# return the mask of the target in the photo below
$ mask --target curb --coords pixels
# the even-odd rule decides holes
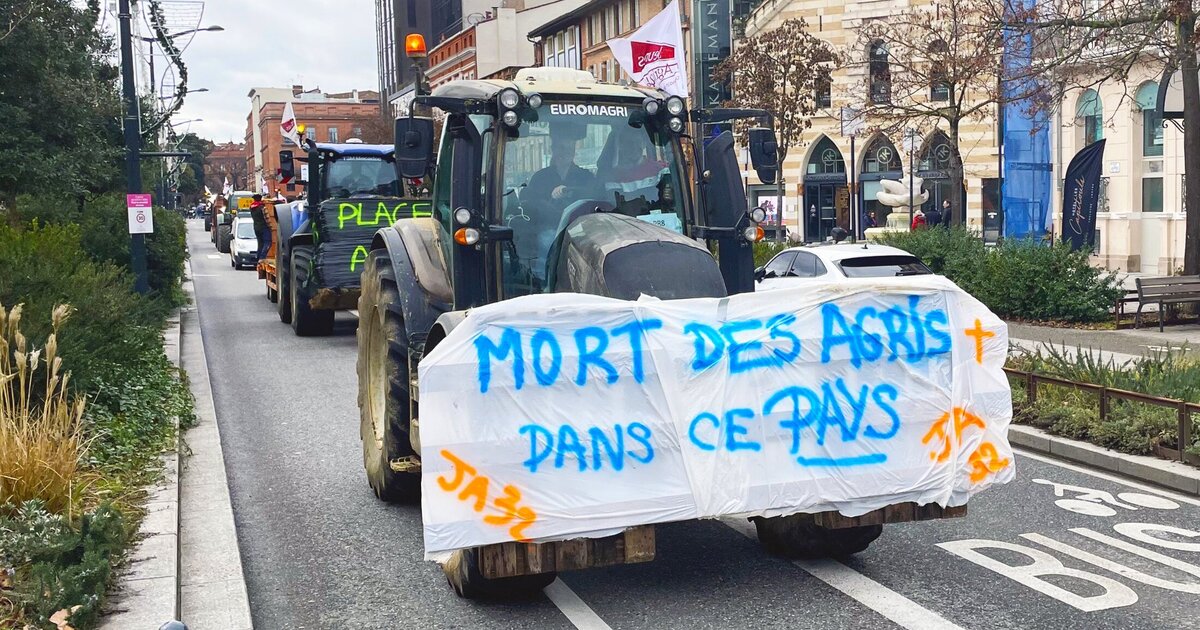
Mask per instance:
[[[1011,444],[1032,451],[1079,463],[1193,496],[1200,496],[1200,470],[1178,462],[1152,457],[1125,454],[1088,443],[1052,435],[1038,428],[1013,424],[1009,429],[1008,437]]]
[[[173,452],[162,454],[163,478],[151,488],[145,506],[146,514],[137,533],[138,542],[128,557],[126,570],[118,577],[105,608],[114,612],[104,616],[99,626],[100,630],[120,630],[132,628],[156,628],[168,621],[178,618],[180,609],[180,542],[179,537],[180,513],[179,452],[180,440],[179,419],[175,418],[176,438]],[[182,332],[180,309],[176,309],[169,318],[163,341],[164,352],[176,369],[180,368]]]
[[[189,264],[184,289],[194,305],[183,313],[184,328],[182,362],[188,369],[190,387],[195,401],[196,424],[183,436],[190,452],[182,462],[180,516],[180,555],[182,572],[179,581],[179,617],[190,630],[251,630],[253,625],[231,501],[208,366]]]

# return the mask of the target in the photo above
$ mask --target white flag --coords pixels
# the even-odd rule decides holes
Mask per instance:
[[[300,138],[297,129],[297,123],[292,104],[290,101],[285,104],[280,125],[281,135],[290,140],[297,146],[302,146]]]
[[[228,195],[234,190],[229,180],[228,176],[225,176],[222,191],[222,195]]]
[[[684,55],[684,47],[678,0],[673,0],[667,7],[627,38],[612,38],[607,42],[619,64],[637,83],[661,89],[670,94],[687,98],[689,91]]]

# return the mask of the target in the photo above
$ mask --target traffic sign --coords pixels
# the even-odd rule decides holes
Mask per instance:
[[[153,232],[152,195],[148,194],[127,194],[128,228],[130,234],[149,234]]]

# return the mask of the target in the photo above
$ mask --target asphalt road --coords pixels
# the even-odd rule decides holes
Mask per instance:
[[[227,255],[219,255],[195,220],[189,232],[195,288],[253,619],[257,628],[823,628],[1072,628],[1087,629],[1200,628],[1200,501],[1030,455],[1018,456],[1018,480],[973,498],[968,518],[889,526],[869,550],[848,561],[788,562],[763,553],[745,522],[703,521],[659,526],[656,562],[564,574],[546,598],[512,604],[480,604],[458,599],[446,584],[439,567],[423,560],[419,507],[390,506],[375,500],[363,476],[355,394],[355,317],[340,312],[332,338],[298,338],[280,321],[254,272],[231,270]]]

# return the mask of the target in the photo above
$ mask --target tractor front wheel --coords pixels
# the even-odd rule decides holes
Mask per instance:
[[[473,548],[455,552],[443,566],[443,570],[448,582],[459,597],[475,600],[517,600],[530,599],[538,596],[542,590],[556,579],[557,574],[553,572],[492,579],[484,578],[479,567],[479,548]]]
[[[404,321],[398,313],[400,298],[390,261],[385,250],[375,250],[369,254],[364,272],[358,306],[359,313],[357,370],[358,376],[358,403],[360,410],[360,436],[362,440],[364,466],[369,485],[379,499],[389,502],[416,502],[420,496],[419,460],[411,444],[408,432],[410,408],[409,392],[408,347]]]
[[[290,259],[290,290],[291,324],[296,336],[326,336],[332,334],[334,319],[334,310],[319,310],[311,308],[307,297],[303,292],[309,270],[309,265],[313,255],[313,247],[309,245],[297,245],[292,248]]]
[[[810,559],[831,557],[840,558],[864,551],[882,533],[882,525],[872,525],[832,529],[817,525],[812,514],[796,514],[782,517],[756,517],[752,519],[756,527],[759,540],[767,552],[781,557]]]

